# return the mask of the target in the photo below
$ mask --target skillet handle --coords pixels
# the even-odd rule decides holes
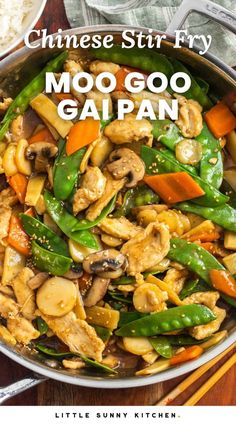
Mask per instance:
[[[209,0],[183,0],[172,20],[166,30],[167,34],[171,35],[175,35],[175,30],[181,29],[181,28],[188,16],[192,12],[198,12],[204,15],[221,24],[225,27],[231,31],[236,34],[236,15],[232,12],[221,6]]]
[[[0,405],[2,404],[9,399],[19,394],[24,391],[29,389],[41,383],[47,379],[37,374],[33,374],[26,377],[8,386],[4,387],[0,387]]]

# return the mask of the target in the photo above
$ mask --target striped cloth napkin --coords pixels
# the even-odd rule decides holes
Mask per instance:
[[[139,26],[165,31],[171,19],[181,3],[181,0],[64,0],[67,16],[70,23],[71,27],[76,27],[107,24],[119,24]],[[187,20],[183,28],[188,30],[189,34],[196,35],[194,34],[212,35],[212,42],[210,51],[224,61],[230,66],[236,66],[236,36],[218,24],[201,15],[196,13],[192,13]],[[236,12],[236,0],[216,0],[214,1],[232,11]]]

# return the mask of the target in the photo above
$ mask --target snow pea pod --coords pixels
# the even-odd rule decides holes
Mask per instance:
[[[211,220],[215,223],[230,231],[236,232],[236,210],[228,204],[223,205],[216,207],[206,207],[199,205],[194,204],[191,202],[182,202],[175,205],[178,209],[184,212],[189,212],[194,213],[207,219]]]
[[[164,149],[166,160],[174,161],[176,163],[180,165],[182,169],[181,170],[186,172],[193,176],[198,176],[198,174],[197,167],[194,167],[194,166],[181,163],[176,159],[175,153],[168,149]]]
[[[176,144],[184,138],[181,134],[179,130],[179,129],[175,123],[168,119],[164,119],[166,120],[159,120],[151,121],[152,126],[153,124],[153,129],[152,131],[153,137],[163,144],[168,148],[174,152]]]
[[[115,211],[114,216],[114,217],[119,218],[119,217],[128,215],[131,212],[132,208],[145,205],[155,204],[159,203],[159,196],[155,193],[146,185],[141,185],[129,190],[126,192],[124,197],[122,206]]]
[[[223,265],[210,253],[203,248],[198,245],[179,238],[172,238],[170,242],[170,249],[168,253],[168,258],[172,260],[177,261],[195,273],[211,286],[211,281],[209,275],[209,269],[225,269]]]
[[[60,155],[57,158],[54,165],[54,169],[53,188],[55,196],[58,200],[66,200],[70,195],[75,185],[78,178],[79,172],[79,168],[84,155],[86,151],[86,148],[83,148],[68,156],[66,152],[66,143],[64,142],[63,148]]]
[[[116,196],[114,196],[108,204],[103,210],[99,216],[93,221],[91,221],[84,219],[80,220],[76,220],[77,222],[73,228],[71,228],[71,231],[74,232],[84,230],[91,228],[95,226],[99,223],[108,215],[113,211],[115,204],[116,200]]]
[[[195,79],[191,74],[187,68],[180,62],[174,58],[170,58],[170,60],[174,69],[174,72],[182,72],[186,73],[190,76],[191,80],[191,85],[189,89],[184,93],[184,97],[188,99],[193,99],[197,101],[198,101],[205,111],[212,107],[212,103],[208,96],[207,95],[204,89],[202,89]]]
[[[110,373],[117,373],[115,370],[94,360],[90,359],[83,355],[73,352],[57,352],[55,349],[47,347],[40,343],[35,343],[34,345],[37,350],[41,353],[50,357],[52,357],[59,360],[62,360],[66,358],[75,357],[75,356],[79,357],[84,361],[87,366],[92,367],[98,368],[100,371]]]
[[[198,325],[206,324],[217,318],[216,317],[213,312],[207,307],[202,305],[193,304],[191,305],[186,305],[174,307],[170,309],[156,313],[151,314],[143,318],[138,319],[125,325],[116,331],[116,335],[121,336],[129,336],[133,337],[140,336],[153,336],[164,333]]]
[[[141,313],[137,311],[129,311],[131,312],[120,311],[120,318],[119,322],[118,327],[122,327],[127,324],[131,322],[141,318],[149,315],[150,314],[142,313]]]
[[[229,196],[229,200],[228,203],[231,207],[236,209],[236,193],[230,184],[224,179],[223,181],[220,189],[222,193],[227,194],[225,195]]]
[[[30,216],[25,214],[21,214],[21,220],[25,231],[31,238],[31,240],[35,240],[39,245],[45,249],[63,256],[69,256],[69,251],[66,242],[62,239],[48,227],[40,221]]]
[[[44,90],[45,86],[45,76],[47,72],[58,72],[61,68],[68,56],[68,52],[66,50],[60,54],[47,63],[47,64],[37,76],[20,92],[11,104],[8,109],[2,121],[0,128],[0,140],[2,140],[6,133],[10,125],[14,118],[21,114],[25,112],[28,107],[31,100]]]
[[[148,73],[157,72],[157,71],[162,73],[169,77],[175,72],[172,65],[165,55],[156,52],[148,49],[141,50],[136,46],[131,49],[125,49],[120,45],[114,45],[108,49],[104,47],[101,47],[97,49],[93,48],[89,50],[92,57],[98,59],[112,62],[123,65],[127,65],[133,67],[138,68]]]
[[[104,343],[108,341],[110,338],[112,334],[112,331],[110,329],[96,325],[92,325],[96,332],[99,338],[100,337]]]
[[[169,340],[169,337],[164,336],[160,336],[155,338],[150,338],[149,341],[154,349],[159,355],[168,359],[172,357],[173,356],[173,352],[171,344]]]
[[[36,267],[41,271],[48,272],[53,275],[61,276],[65,274],[69,270],[72,263],[72,259],[49,251],[43,248],[34,241],[32,243],[32,250],[33,262]]]
[[[85,246],[90,248],[99,250],[98,242],[95,236],[88,230],[76,231],[72,232],[72,228],[76,225],[78,221],[73,215],[69,214],[65,208],[64,208],[62,203],[55,198],[49,191],[45,191],[44,196],[45,203],[48,213],[64,234],[71,239]]]
[[[168,151],[164,149],[160,150],[153,149],[146,146],[142,146],[141,152],[141,156],[145,164],[147,174],[153,174],[160,173],[158,174],[186,171],[186,169],[178,161],[173,158],[171,159]],[[230,199],[228,197],[221,193],[211,185],[204,181],[199,177],[190,172],[188,172],[191,177],[195,180],[204,191],[206,194],[198,198],[192,200],[194,203],[205,206],[218,206],[226,202]]]
[[[185,284],[179,295],[180,299],[182,300],[194,293],[201,291],[209,291],[209,288],[204,281],[198,279],[194,279],[196,280],[189,281]]]
[[[200,344],[208,340],[209,338],[208,336],[207,338],[200,340],[198,340],[188,335],[178,335],[174,336],[168,336],[168,339],[171,345],[176,346],[186,346]]]
[[[173,238],[170,242],[170,249],[167,256],[172,260],[180,263],[185,266],[189,269],[194,272],[200,277],[212,288],[211,280],[209,274],[209,270],[214,269],[221,270],[225,270],[225,268],[213,255],[203,248],[198,245],[194,243],[189,242],[183,239]],[[235,299],[231,297],[221,293],[221,296],[226,302],[235,307],[236,307]]]
[[[47,333],[49,328],[47,324],[41,317],[37,317],[36,319],[36,323],[38,330],[40,333],[40,335],[43,335]]]
[[[205,181],[206,181],[217,189],[221,186],[223,178],[223,162],[221,152],[221,148],[219,140],[216,139],[210,131],[204,122],[203,128],[199,136],[196,137],[196,140],[201,143],[202,147],[202,158],[200,164],[200,177]]]

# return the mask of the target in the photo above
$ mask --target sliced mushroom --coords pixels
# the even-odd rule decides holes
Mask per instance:
[[[101,276],[105,271],[106,275],[106,278],[113,278],[114,271],[115,273],[119,270],[125,270],[127,265],[126,257],[117,250],[113,249],[107,249],[87,256],[83,262],[83,267],[86,272],[90,273],[95,273]]]
[[[145,166],[143,162],[138,155],[131,150],[127,148],[121,148],[116,150],[111,153],[109,158],[111,162],[107,166],[108,171],[112,174],[113,178],[118,180],[126,177],[128,180],[125,187],[134,187],[137,183],[143,179],[145,171]]]
[[[47,168],[49,164],[49,159],[55,157],[58,151],[57,147],[51,143],[45,142],[37,142],[39,143],[34,143],[29,146],[26,150],[26,155],[27,159],[32,160],[36,159],[35,160],[35,170],[39,172],[43,172],[47,171]]]
[[[90,307],[95,305],[105,296],[108,286],[110,282],[110,279],[100,278],[102,277],[95,277],[92,285],[84,300],[84,304],[86,307]]]

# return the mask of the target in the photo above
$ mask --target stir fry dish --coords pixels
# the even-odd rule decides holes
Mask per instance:
[[[207,82],[194,75],[176,60],[147,50],[126,52],[116,46],[109,49],[91,50],[88,58],[70,57],[66,51],[54,57],[46,66],[15,98],[2,98],[0,105],[1,120],[0,133],[0,242],[1,273],[0,294],[0,338],[2,342],[32,354],[46,365],[80,374],[96,368],[98,373],[105,372],[108,376],[131,375],[141,376],[154,374],[199,357],[204,351],[222,341],[227,335],[225,321],[236,304],[236,182],[236,119],[228,106],[212,92]],[[85,95],[71,89],[71,93],[44,93],[45,72],[53,72],[58,75],[65,70],[73,76],[84,70],[95,77],[106,70],[116,76],[117,86],[111,94],[104,94],[94,88]],[[169,75],[174,72],[187,72],[191,78],[191,88],[180,96],[168,89],[160,95],[146,89],[137,94],[127,92],[123,79],[134,69],[147,74],[158,70]],[[165,120],[136,119],[135,112],[126,114],[124,120],[117,119],[117,99],[133,99],[136,111],[142,99],[149,99],[157,109],[160,97],[168,99],[179,98],[179,117],[174,123],[167,115]],[[75,99],[81,109],[86,99],[93,99],[99,111],[104,97],[109,101],[109,120],[63,120],[56,112],[61,99]]]

